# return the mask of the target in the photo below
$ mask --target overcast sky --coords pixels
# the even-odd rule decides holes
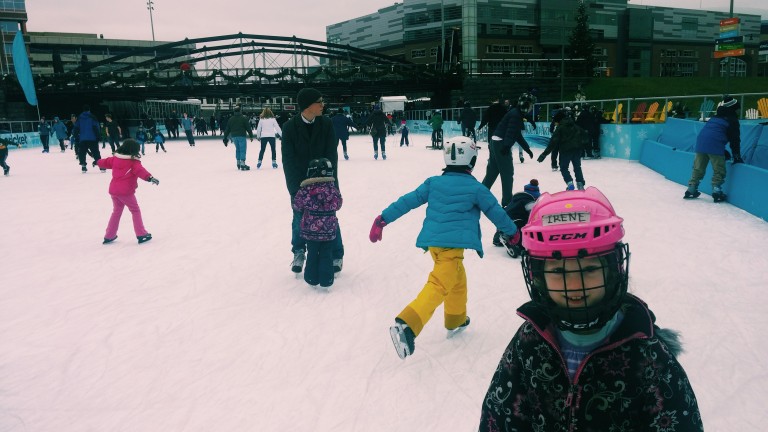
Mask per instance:
[[[394,4],[393,0],[369,0],[359,1],[337,0],[312,1],[300,0],[255,2],[251,0],[228,0],[224,2],[192,2],[185,0],[153,0],[154,8],[153,14],[155,39],[162,41],[176,41],[187,37],[191,38],[222,35],[241,32],[245,33],[284,36],[295,35],[302,38],[325,41],[325,26],[373,13],[379,9]],[[74,0],[64,3],[59,0],[35,0],[27,2],[28,22],[28,31],[78,32],[96,34],[103,34],[105,38],[151,40],[153,35],[146,0],[137,0],[113,2],[104,1]],[[673,5],[682,8],[729,11],[729,0],[676,0]],[[763,0],[734,0],[734,13],[760,14],[764,19],[768,19],[768,8]],[[630,4],[641,5],[670,6],[669,0],[631,0]]]

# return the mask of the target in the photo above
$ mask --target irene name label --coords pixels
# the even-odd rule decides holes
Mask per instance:
[[[543,224],[544,226],[551,225],[565,224],[576,223],[588,223],[590,220],[590,213],[586,212],[566,212],[568,213],[563,213],[544,215],[542,216]]]

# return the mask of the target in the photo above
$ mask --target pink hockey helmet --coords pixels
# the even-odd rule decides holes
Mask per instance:
[[[609,201],[597,188],[589,187],[583,191],[566,191],[553,194],[544,193],[539,197],[531,211],[528,223],[522,230],[522,244],[532,258],[562,258],[582,256],[612,250],[624,237],[623,219],[617,215]]]
[[[601,327],[617,313],[628,289],[629,248],[622,241],[624,234],[622,219],[617,215],[607,198],[596,188],[590,187],[583,191],[568,191],[551,194],[543,193],[532,208],[528,223],[522,230],[522,242],[524,249],[521,262],[526,285],[532,301],[543,309],[559,328],[573,331],[588,330]],[[603,282],[588,286],[586,274],[600,270]],[[558,304],[553,298],[564,298],[567,304]],[[576,266],[569,267],[564,262],[575,260]],[[601,296],[596,293],[601,289],[605,293]],[[548,269],[546,262],[551,262],[552,266]],[[592,297],[598,301],[591,303]]]

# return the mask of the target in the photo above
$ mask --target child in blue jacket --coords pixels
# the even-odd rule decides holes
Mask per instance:
[[[389,329],[398,355],[403,359],[414,352],[416,338],[439,305],[444,302],[444,324],[450,335],[468,325],[470,320],[466,313],[467,293],[467,282],[463,263],[464,249],[473,249],[483,257],[479,220],[481,211],[507,236],[520,236],[516,227],[490,191],[473,177],[471,173],[477,158],[477,147],[471,138],[457,137],[445,143],[444,155],[446,166],[442,175],[430,177],[414,191],[404,195],[384,210],[374,221],[369,237],[372,242],[381,241],[383,227],[423,204],[427,203],[426,218],[415,246],[428,250],[434,261],[434,267],[422,291],[396,318],[396,324]]]

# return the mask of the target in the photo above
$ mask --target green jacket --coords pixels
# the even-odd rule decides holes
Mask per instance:
[[[245,137],[246,133],[252,140],[253,136],[249,120],[244,116],[244,115],[237,113],[239,114],[235,114],[228,120],[226,129],[224,133],[224,138],[233,137]]]
[[[440,113],[435,113],[427,123],[431,125],[433,129],[434,130],[438,130],[442,129],[442,126],[444,121]]]

